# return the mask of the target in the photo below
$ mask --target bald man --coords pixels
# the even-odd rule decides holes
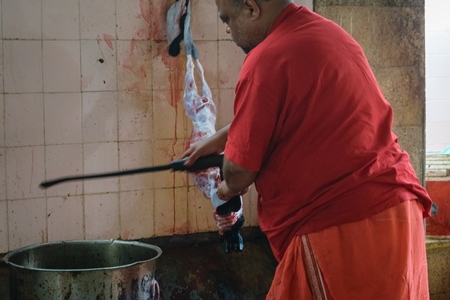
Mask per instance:
[[[428,280],[423,218],[429,216],[432,202],[417,178],[407,153],[401,150],[392,129],[393,115],[391,106],[384,97],[360,45],[338,25],[288,0],[216,0],[219,16],[234,43],[247,54],[235,90],[233,121],[210,138],[194,145],[183,154],[188,157],[188,166],[199,157],[224,151],[223,180],[217,192],[218,198],[225,201],[235,196],[244,194],[253,182],[258,192],[258,211],[259,225],[269,240],[274,256],[279,262],[267,299],[381,299],[385,300],[414,299],[428,299]]]

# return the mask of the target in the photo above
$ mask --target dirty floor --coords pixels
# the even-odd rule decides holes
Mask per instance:
[[[147,239],[139,241],[159,246],[164,253],[157,261],[157,280],[161,289],[161,300],[184,300],[188,299],[197,300],[220,299],[233,300],[254,300],[264,299],[270,286],[277,263],[273,257],[266,238],[256,226],[252,228],[244,228],[243,233],[245,248],[242,253],[225,253],[223,249],[217,232]],[[9,271],[0,255],[0,300],[9,300]]]

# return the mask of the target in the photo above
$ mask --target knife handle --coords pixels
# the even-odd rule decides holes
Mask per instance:
[[[211,155],[198,158],[194,163],[194,164],[188,167],[184,165],[185,162],[187,158],[185,158],[178,160],[173,161],[170,165],[171,165],[173,171],[185,171],[194,172],[209,169],[207,168],[217,167],[222,168],[223,162],[223,154],[219,155]]]

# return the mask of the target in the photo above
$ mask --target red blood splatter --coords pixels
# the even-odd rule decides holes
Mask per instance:
[[[114,37],[108,34],[103,34],[103,38],[105,42],[111,50],[115,50],[113,48],[112,40],[114,39]]]

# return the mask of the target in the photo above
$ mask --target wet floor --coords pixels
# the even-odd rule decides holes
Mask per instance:
[[[161,289],[161,299],[170,300],[184,300],[188,299],[203,300],[213,299],[240,300],[264,299],[270,286],[277,263],[273,257],[266,238],[257,227],[244,229],[242,233],[245,247],[242,253],[226,253],[223,249],[217,232],[147,239],[139,241],[159,246],[163,250],[163,254],[157,261],[157,270],[156,277]],[[9,299],[9,271],[1,258],[0,267],[0,300]]]

